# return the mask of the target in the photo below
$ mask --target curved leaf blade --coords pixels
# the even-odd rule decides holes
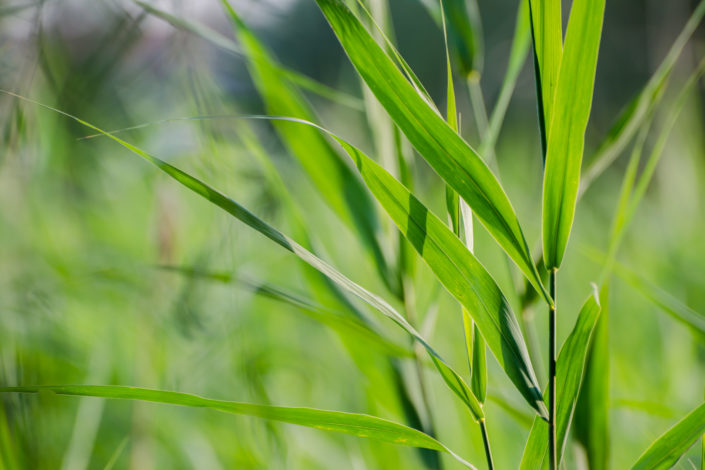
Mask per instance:
[[[575,0],[572,6],[551,114],[547,137],[546,162],[543,190],[543,242],[544,258],[548,269],[558,268],[562,260],[572,226],[579,185],[585,131],[590,113],[597,59],[602,27],[605,0]]]
[[[402,233],[428,265],[442,284],[465,308],[472,317],[489,347],[511,380],[530,405],[542,416],[547,416],[538,384],[518,322],[508,302],[492,277],[455,234],[436,216],[432,213],[411,193],[382,167],[358,149],[337,136],[331,134],[348,153],[358,167],[364,182],[392,219]]]
[[[123,386],[70,385],[0,387],[0,393],[32,393],[51,392],[61,395],[80,396],[135,400],[217,410],[224,412],[255,417],[304,426],[327,431],[349,434],[395,444],[436,450],[448,453],[469,468],[475,468],[441,443],[421,431],[384,419],[369,415],[307,408],[274,406],[210,399],[196,395],[178,392]]]
[[[7,91],[0,90],[2,92],[65,116],[111,139],[157,167],[172,178],[194,192],[227,212],[239,220],[295,255],[301,260],[324,275],[342,289],[356,296],[396,323],[424,347],[447,385],[465,404],[476,420],[485,418],[482,406],[459,374],[452,369],[407,320],[383,299],[348,278],[324,261],[295,241],[262,220],[235,201],[205,183],[162,160],[123,140],[79,118],[52,107]],[[280,118],[298,123],[303,121],[293,118]],[[259,116],[262,120],[272,118]]]
[[[573,330],[562,347],[557,362],[557,396],[556,427],[558,451],[558,462],[560,463],[569,429],[577,401],[588,351],[591,336],[600,314],[600,307],[596,292],[586,300],[582,307]],[[535,417],[520,465],[520,470],[534,470],[541,469],[547,463],[548,451],[548,423]]]
[[[477,217],[547,301],[551,302],[532,261],[528,247],[515,212],[509,200],[495,176],[480,157],[423,99],[405,78],[394,63],[376,43],[369,33],[341,0],[316,0],[354,66],[391,117],[412,144],[442,178],[468,203]]]
[[[705,432],[705,403],[690,413],[686,417],[671,428],[655,441],[642,455],[637,462],[632,468],[632,470],[655,470],[668,469],[675,465],[681,457]]]
[[[399,293],[400,286],[390,283],[393,279],[377,237],[379,230],[377,215],[368,194],[354,172],[323,136],[313,128],[297,126],[285,121],[276,121],[274,126],[284,143],[305,171],[321,196],[340,218],[356,231],[374,258],[380,277],[394,293]],[[223,5],[241,42],[243,52],[248,61],[249,69],[256,87],[263,98],[268,114],[290,116],[315,121],[313,111],[298,90],[289,83],[284,75],[280,72],[281,68],[265,47],[237,14],[227,0],[222,0]]]

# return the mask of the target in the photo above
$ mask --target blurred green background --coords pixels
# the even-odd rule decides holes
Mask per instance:
[[[92,133],[71,120],[4,94],[0,100],[0,385],[41,384],[120,384],[183,391],[221,399],[361,412],[405,422],[384,352],[361,341],[350,350],[333,331],[292,305],[259,294],[251,285],[266,282],[311,299],[296,259],[105,138],[85,138]],[[0,3],[0,88],[38,100],[109,130],[189,116],[266,113],[242,57],[146,13],[138,4],[119,0],[23,1]],[[199,468],[334,468],[339,469],[424,468],[418,450],[216,412],[143,403],[15,394],[0,397],[0,427],[9,468]],[[292,233],[282,200],[253,153],[262,149],[276,165],[325,258],[349,277],[394,303],[356,235],[333,214],[267,122],[224,118],[162,122],[121,133],[121,137],[203,179],[287,233]],[[617,276],[612,284],[610,317],[612,468],[627,468],[663,430],[704,400],[705,342]],[[705,312],[705,109],[701,84],[684,109],[617,259],[697,312]],[[695,7],[695,1],[608,1],[587,145],[589,155],[624,106],[648,80]],[[282,64],[361,99],[361,84],[313,0],[243,0],[232,3]],[[539,243],[542,170],[536,116],[533,68],[529,59],[522,70],[497,146],[499,172],[532,246]],[[581,202],[561,277],[559,340],[564,339],[601,269],[589,250],[604,250],[627,158],[620,158],[587,192]],[[389,0],[396,45],[443,110],[446,81],[443,35],[420,0]],[[529,410],[489,354],[490,432],[498,468],[513,468],[520,459],[528,431]],[[431,343],[461,371],[467,370],[459,307],[419,261],[416,306]],[[489,107],[495,102],[506,66],[516,15],[517,0],[479,1],[485,47],[482,88]],[[479,466],[484,456],[478,429],[435,374],[426,374],[438,438]],[[320,123],[374,154],[373,130],[362,112],[309,93]],[[227,17],[217,0],[155,2],[155,6],[233,37]],[[665,108],[705,52],[705,31],[700,27],[681,56],[664,99]],[[444,190],[440,180],[420,158],[415,158],[415,192],[439,215],[444,215]],[[476,253],[502,286],[511,286],[513,275],[490,237],[477,224]],[[472,145],[479,143],[464,87],[458,87],[463,134]],[[402,374],[417,405],[420,391],[413,385],[413,360],[400,360]],[[383,318],[379,327],[400,345],[409,340]],[[542,353],[546,316],[543,307],[534,313]],[[395,230],[377,205],[388,242],[395,240]],[[696,447],[679,463],[683,469],[701,461]],[[459,468],[457,462],[443,457],[443,468]],[[191,272],[168,270],[164,266],[187,267]],[[656,129],[665,111],[657,110]]]

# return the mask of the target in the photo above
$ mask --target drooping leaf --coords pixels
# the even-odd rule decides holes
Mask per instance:
[[[162,160],[123,140],[75,116],[38,102],[1,89],[1,92],[37,105],[70,118],[86,127],[98,132],[119,144],[157,167],[173,179],[225,211],[288,251],[294,254],[301,260],[323,274],[342,289],[356,296],[396,323],[424,347],[447,386],[462,400],[477,421],[485,417],[481,405],[458,373],[453,370],[404,317],[382,298],[372,293],[348,278],[324,261],[295,241],[256,216],[241,205],[205,183]],[[294,118],[286,118],[293,122],[304,122]],[[311,126],[319,127],[312,123],[306,123]]]
[[[594,82],[605,4],[605,0],[575,0],[572,5],[554,99],[551,110],[547,136],[546,161],[543,189],[543,248],[546,265],[549,270],[560,266],[572,225],[579,184],[585,132],[591,108]]]
[[[577,402],[590,340],[594,328],[600,314],[600,307],[596,292],[587,299],[582,307],[573,330],[566,340],[558,356],[556,368],[557,396],[556,429],[558,452],[558,462],[560,463],[573,414]],[[525,470],[539,470],[547,465],[549,428],[547,423],[535,417],[519,468]]]
[[[657,439],[642,455],[637,462],[632,468],[632,470],[664,470],[673,467],[687,450],[705,433],[705,403],[697,408]]]
[[[394,279],[388,267],[378,239],[379,223],[367,192],[351,169],[325,138],[316,130],[306,127],[297,126],[285,121],[276,121],[274,125],[285,144],[296,158],[318,190],[322,198],[333,208],[336,213],[356,231],[373,256],[381,278],[394,293],[399,293],[400,286],[391,284]],[[274,115],[289,116],[314,121],[313,112],[295,87],[291,86],[279,71],[279,67],[266,49],[226,0],[221,0],[238,34],[257,88],[263,98],[268,113]]]
[[[234,414],[250,416],[304,426],[327,431],[349,434],[354,436],[368,438],[401,445],[432,449],[448,453],[469,468],[475,468],[435,439],[419,431],[397,423],[369,415],[316,409],[273,406],[210,399],[191,394],[124,386],[67,385],[0,387],[1,393],[34,393],[51,392],[61,395],[83,396],[135,400],[216,410]]]
[[[337,136],[333,136],[354,160],[367,186],[401,231],[414,247],[448,291],[467,309],[493,353],[517,388],[528,402],[541,416],[545,416],[545,406],[541,398],[538,385],[518,323],[506,299],[495,282],[486,270],[453,232],[383,168],[358,149]]]
[[[575,412],[574,434],[576,439],[584,448],[590,470],[607,470],[609,465],[610,439],[609,425],[610,395],[609,332],[608,328],[609,316],[609,285],[605,284],[601,289],[600,296],[601,312],[590,343],[584,378]]]
[[[476,152],[431,108],[404,77],[395,64],[376,43],[367,31],[341,0],[316,0],[356,69],[395,122],[413,145],[435,170],[470,206],[477,217],[533,284],[544,296],[547,302],[551,302],[541,282],[534,266],[514,209],[496,178]]]
[[[461,306],[461,312],[470,370],[470,388],[480,403],[484,403],[486,395],[487,374],[485,352],[485,344],[477,327],[472,321],[472,317],[465,306]],[[472,212],[467,205],[450,186],[446,185],[446,198],[447,208],[450,218],[451,229],[456,236],[460,237],[465,245],[472,254],[473,250],[473,239]],[[441,15],[446,55],[447,75],[448,82],[447,89],[447,110],[446,119],[453,130],[459,133],[459,125],[456,113],[456,103],[446,21],[446,4],[442,2]],[[449,15],[463,15],[467,12],[463,4],[454,1],[449,11]],[[473,69],[465,70],[467,75],[478,72]],[[465,34],[473,34],[473,31],[465,31]],[[456,28],[460,28],[463,24],[456,24]],[[466,27],[470,28],[469,20]],[[459,11],[460,7],[464,11]],[[460,20],[461,23],[466,20]]]

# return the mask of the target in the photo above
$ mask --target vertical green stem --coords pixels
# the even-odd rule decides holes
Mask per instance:
[[[549,470],[557,470],[558,466],[557,458],[556,425],[556,311],[557,307],[556,288],[556,278],[557,268],[552,268],[549,274],[549,283],[550,295],[553,300],[553,306],[550,307],[549,312],[549,384],[549,464]]]
[[[480,425],[486,457],[488,465],[489,470],[494,470],[494,466],[487,429],[485,420],[484,418],[480,420]]]

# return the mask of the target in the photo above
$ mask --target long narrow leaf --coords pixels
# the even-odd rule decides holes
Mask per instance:
[[[482,407],[458,373],[454,371],[403,316],[384,300],[348,278],[324,261],[292,239],[260,219],[241,205],[205,183],[162,160],[115,136],[75,116],[11,92],[0,90],[1,92],[37,105],[70,118],[83,125],[106,136],[157,167],[172,178],[197,194],[214,204],[285,249],[296,255],[300,259],[323,274],[340,287],[356,296],[396,323],[424,347],[447,385],[464,403],[477,420],[485,418]],[[290,121],[300,122],[301,121],[290,117]]]
[[[577,441],[581,443],[585,451],[590,470],[607,470],[609,463],[610,441],[609,413],[610,409],[610,377],[609,322],[609,285],[605,283],[600,292],[601,313],[590,343],[584,378],[575,412],[575,419],[574,434]]]
[[[577,400],[583,375],[590,339],[600,313],[600,307],[596,292],[583,304],[574,328],[561,349],[557,362],[557,400],[556,427],[558,451],[558,462],[560,462]],[[548,425],[544,420],[535,419],[530,433],[520,465],[521,470],[540,470],[547,463],[548,449]]]
[[[338,137],[333,136],[349,154],[356,164],[367,186],[401,231],[414,247],[448,291],[464,306],[472,317],[497,360],[526,400],[541,416],[545,416],[545,406],[541,398],[538,385],[518,323],[507,301],[491,276],[454,233],[437,217],[433,214],[400,183],[379,165],[356,148]]]
[[[398,293],[400,287],[390,283],[394,278],[390,274],[382,249],[377,238],[379,224],[368,194],[352,170],[324,137],[314,129],[294,125],[284,121],[279,121],[274,124],[283,141],[304,169],[318,190],[321,196],[343,220],[356,230],[373,256],[381,278],[394,293]],[[264,100],[268,114],[296,117],[311,121],[315,121],[312,111],[297,90],[289,84],[279,71],[277,64],[262,44],[237,14],[226,0],[221,0],[230,17],[240,39],[256,85]]]
[[[210,399],[187,393],[121,386],[62,385],[53,386],[39,386],[1,387],[0,393],[40,393],[51,392],[61,395],[83,396],[135,400],[210,409],[234,414],[250,416],[304,426],[327,431],[342,433],[408,446],[432,449],[448,453],[469,468],[475,468],[432,437],[409,427],[380,418],[368,415],[316,409],[272,406]]]
[[[597,59],[602,27],[605,0],[575,0],[572,5],[565,43],[547,137],[546,164],[543,189],[543,242],[544,258],[548,269],[558,268],[561,263],[572,225],[579,184],[585,132],[590,113]]]
[[[496,178],[476,152],[425,102],[397,68],[394,63],[375,42],[369,33],[341,0],[316,0],[356,69],[395,122],[413,145],[435,170],[470,206],[477,217],[547,301],[552,303],[541,282],[530,255],[529,249],[521,229],[513,207]]]
[[[682,456],[705,432],[705,403],[690,413],[682,420],[657,439],[642,455],[637,462],[632,468],[632,470],[655,470],[668,469],[674,466]]]

